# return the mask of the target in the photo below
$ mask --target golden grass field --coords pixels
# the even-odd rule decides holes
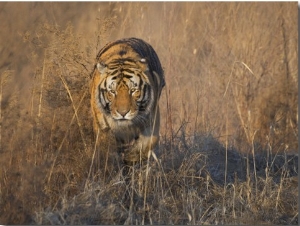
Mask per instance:
[[[298,225],[298,13],[297,2],[267,2],[263,3],[221,2],[182,2],[60,3],[0,2],[1,33],[0,41],[0,224],[187,224],[191,225],[212,224],[265,224]],[[89,103],[89,83],[96,56],[101,47],[107,43],[125,37],[139,37],[150,43],[156,51],[164,68],[166,83],[160,101],[161,117],[160,148],[143,166],[131,167],[131,173],[127,179],[121,172],[122,166],[112,149],[111,157],[104,167],[101,163],[101,155],[94,149],[95,143],[92,128],[92,120]]]

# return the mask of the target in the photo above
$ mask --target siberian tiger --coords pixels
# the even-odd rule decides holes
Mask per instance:
[[[157,55],[153,48],[149,44],[142,40],[137,38],[128,38],[109,43],[102,48],[97,55],[96,62],[92,75],[91,90],[91,105],[94,122],[93,121],[94,132],[100,136],[97,142],[101,145],[101,134],[112,133],[116,142],[118,151],[122,153],[123,160],[127,165],[147,158],[149,151],[154,149],[158,145],[159,138],[160,116],[158,103],[162,89],[165,85],[164,73]]]

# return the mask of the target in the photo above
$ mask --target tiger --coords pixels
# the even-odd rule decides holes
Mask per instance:
[[[157,147],[159,140],[160,117],[159,106],[159,101],[165,82],[164,72],[159,59],[155,51],[152,46],[141,39],[137,38],[125,38],[107,44],[97,53],[96,61],[92,75],[92,80],[90,88],[91,98],[91,106],[93,117],[93,129],[98,138],[96,142],[101,143],[100,136],[110,132],[113,136],[117,145],[117,151],[121,154],[123,162],[128,165],[147,159],[149,153]]]

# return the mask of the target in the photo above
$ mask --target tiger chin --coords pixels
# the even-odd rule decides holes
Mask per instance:
[[[148,158],[149,152],[155,149],[159,141],[160,116],[158,103],[162,90],[165,85],[164,73],[157,55],[153,48],[143,40],[135,38],[128,38],[109,43],[102,48],[97,55],[96,62],[92,75],[91,90],[91,106],[93,117],[93,128],[97,138],[97,145],[101,147],[101,143],[107,134],[112,134],[115,140],[117,146],[117,150],[121,155],[124,163],[130,165]]]

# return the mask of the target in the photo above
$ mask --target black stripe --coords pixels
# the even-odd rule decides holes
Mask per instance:
[[[124,70],[124,71],[131,74],[135,74],[133,70],[131,68],[127,68],[125,69]]]
[[[144,88],[143,93],[143,97],[142,95],[141,101],[137,101],[139,108],[140,111],[144,111],[146,108],[147,104],[149,101],[149,89],[148,85],[145,85]]]
[[[117,70],[113,70],[115,71],[108,73],[112,76],[116,75],[119,71]]]
[[[125,75],[122,77],[129,79],[133,77],[132,75]]]
[[[140,82],[139,89],[141,90],[143,86],[144,82],[143,79],[142,79],[140,74],[137,74],[138,78],[139,76]]]

